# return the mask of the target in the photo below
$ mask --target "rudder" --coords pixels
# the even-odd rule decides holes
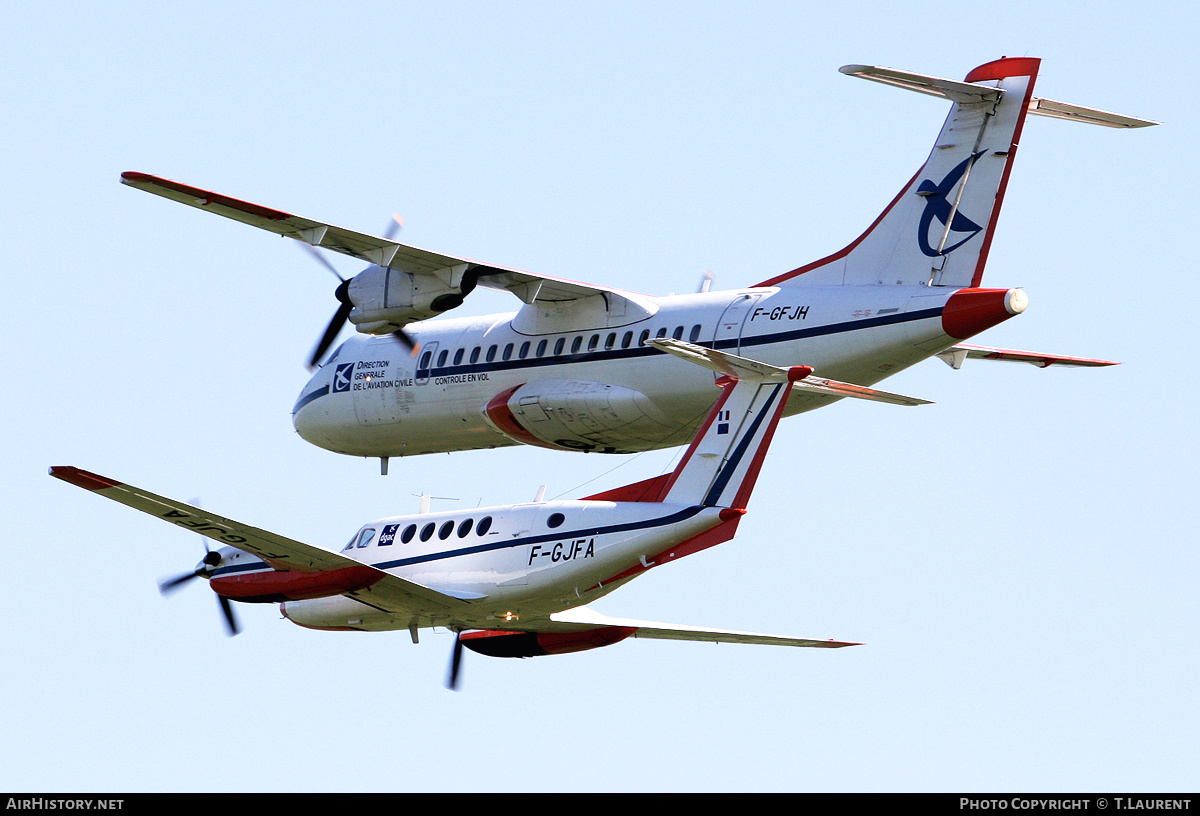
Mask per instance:
[[[961,82],[866,66],[845,66],[844,73],[952,99],[952,107],[927,161],[863,235],[839,252],[757,285],[919,285],[969,287],[980,283],[1016,149],[1029,107],[1040,60],[1035,58],[1003,58],[976,68]]]

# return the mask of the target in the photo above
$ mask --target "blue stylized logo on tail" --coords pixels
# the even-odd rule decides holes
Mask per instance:
[[[950,227],[952,233],[968,233],[965,237],[944,247],[940,251],[929,243],[929,230],[935,218],[944,228],[953,208],[948,198],[961,178],[983,153],[982,151],[970,156],[951,170],[938,185],[927,179],[922,181],[917,192],[925,198],[925,207],[920,220],[917,237],[919,247],[924,254],[931,257],[936,257],[950,253],[970,240],[981,231],[982,227],[959,212],[955,212]]]

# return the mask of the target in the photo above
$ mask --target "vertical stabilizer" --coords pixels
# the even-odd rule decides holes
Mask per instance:
[[[867,66],[845,66],[841,72],[946,98],[954,103],[926,163],[863,235],[839,252],[758,285],[922,285],[964,287],[979,286],[1011,167],[1029,106],[1040,60],[1033,58],[1004,58],[973,69],[962,82]]]
[[[651,345],[723,374],[717,382],[723,392],[687,449],[679,465],[662,486],[658,499],[663,502],[740,509],[745,509],[762,463],[794,382],[812,374],[812,368],[802,366],[784,369],[666,338],[647,341]]]

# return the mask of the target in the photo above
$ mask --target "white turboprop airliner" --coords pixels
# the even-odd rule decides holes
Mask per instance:
[[[968,345],[961,342],[1023,311],[1028,300],[1020,289],[981,289],[982,275],[1023,124],[1029,113],[1116,127],[1141,127],[1155,123],[1032,96],[1039,59],[1007,57],[975,68],[960,82],[876,67],[845,66],[842,73],[946,98],[953,106],[927,160],[870,227],[850,245],[830,256],[743,289],[656,297],[523,272],[418,249],[140,173],[124,173],[122,183],[373,264],[335,290],[340,306],[311,359],[319,362],[347,319],[364,335],[343,342],[305,385],[293,410],[294,427],[305,440],[334,452],[380,458],[386,473],[388,457],[523,444],[569,450],[620,453],[680,445],[690,438],[713,399],[712,378],[702,371],[679,371],[647,338],[673,338],[785,367],[803,363],[825,376],[825,389],[793,394],[787,414],[808,411],[849,395],[910,405],[922,402],[868,387],[933,355],[957,367],[967,358],[1014,360],[1041,365],[1110,365],[1105,361]],[[516,313],[422,321],[458,307],[476,286],[510,291],[525,304]]]
[[[576,501],[554,501],[380,519],[360,527],[339,554],[305,544],[73,467],[51,467],[53,476],[215,540],[224,546],[209,552],[195,569],[165,586],[203,576],[220,599],[232,633],[237,631],[229,601],[278,602],[288,620],[313,629],[375,631],[409,629],[416,643],[419,628],[439,626],[457,631],[450,682],[453,688],[462,647],[491,656],[521,657],[577,651],[609,645],[628,637],[814,647],[843,647],[852,643],[670,625],[606,617],[584,606],[649,570],[733,538],[788,397],[824,385],[810,383],[811,367],[778,368],[671,339],[649,340],[655,350],[682,357],[716,373],[721,393],[675,471]]]

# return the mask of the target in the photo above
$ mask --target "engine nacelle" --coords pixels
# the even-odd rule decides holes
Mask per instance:
[[[465,296],[473,287],[470,277],[465,275],[468,266],[464,264],[431,274],[421,274],[377,266],[368,267],[349,281],[348,295],[354,307],[348,317],[359,332],[379,335],[391,333],[412,322],[430,318],[461,305]]]
[[[243,602],[266,603],[276,603],[289,600],[303,600],[341,595],[348,592],[371,586],[381,578],[379,571],[365,566],[305,573],[296,571],[278,571],[267,567],[261,570],[238,572],[222,575],[217,575],[210,579],[210,587],[218,594],[226,598]]]
[[[605,627],[569,633],[519,632],[496,630],[478,630],[462,632],[459,637],[464,647],[478,653],[494,657],[522,658],[582,651],[611,645],[625,639],[637,631],[637,627]]]
[[[671,423],[643,393],[625,387],[596,382],[568,380],[543,380],[523,384],[500,393],[485,406],[483,414],[487,422],[499,432],[519,443],[551,448],[589,452],[626,453],[655,449],[680,442],[670,441],[672,436],[687,431],[681,426]]]

